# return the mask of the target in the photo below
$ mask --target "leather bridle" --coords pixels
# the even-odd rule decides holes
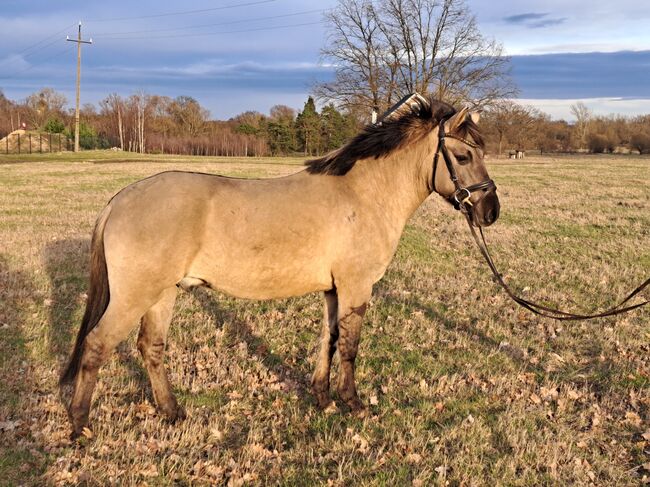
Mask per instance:
[[[441,120],[439,124],[438,135],[438,147],[434,157],[431,187],[432,192],[436,191],[435,182],[439,156],[441,152],[455,188],[455,192],[446,199],[458,210],[467,215],[471,215],[471,209],[473,205],[471,198],[472,193],[480,191],[486,192],[491,189],[496,191],[496,186],[493,180],[489,179],[473,185],[467,186],[463,186],[460,181],[457,173],[446,146],[445,139],[450,138],[456,139],[473,148],[480,147],[472,141],[457,136],[450,133],[445,133],[444,123],[450,118],[446,117]]]
[[[473,148],[478,148],[477,144],[449,133],[445,133],[444,124],[449,117],[440,120],[438,135],[438,147],[435,154],[433,164],[433,172],[431,182],[431,190],[436,192],[435,183],[436,174],[439,156],[441,152],[455,188],[455,192],[446,199],[454,206],[454,208],[464,214],[473,237],[494,276],[494,280],[500,285],[511,299],[521,306],[538,315],[558,320],[583,320],[618,315],[649,304],[650,300],[623,307],[626,303],[650,284],[650,278],[640,285],[616,306],[603,312],[592,314],[576,314],[563,311],[527,300],[513,293],[503,279],[502,275],[498,271],[491,256],[481,227],[479,225],[480,240],[472,221],[472,209],[473,205],[470,199],[473,192],[481,191],[486,192],[491,189],[496,190],[496,186],[493,180],[489,179],[473,185],[465,186],[461,184],[445,143],[445,138],[454,138]]]

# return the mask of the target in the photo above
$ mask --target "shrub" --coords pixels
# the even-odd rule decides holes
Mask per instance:
[[[610,142],[606,136],[602,134],[591,134],[588,136],[587,143],[588,149],[593,153],[604,153],[611,146]]]
[[[55,119],[49,119],[46,123],[43,128],[44,131],[50,133],[63,133],[66,127],[64,123],[58,119],[54,118]]]
[[[650,134],[640,132],[632,135],[630,141],[630,145],[632,149],[638,150],[640,154],[642,154],[650,152]]]

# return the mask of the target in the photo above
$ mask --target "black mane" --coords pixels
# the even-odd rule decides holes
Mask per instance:
[[[437,127],[441,119],[449,117],[456,113],[456,109],[447,103],[430,98],[417,97],[411,105],[411,110],[400,116],[394,118],[390,117],[374,125],[366,125],[363,130],[342,147],[320,158],[307,161],[306,164],[308,173],[341,176],[349,172],[358,160],[372,158],[377,159],[385,156],[409,143],[419,141]],[[459,127],[460,136],[464,137],[468,135],[480,146],[485,145],[477,127],[469,118]]]

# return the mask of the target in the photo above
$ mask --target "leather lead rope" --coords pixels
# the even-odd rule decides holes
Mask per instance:
[[[650,303],[649,300],[639,303],[622,307],[631,299],[638,294],[650,284],[650,278],[639,286],[617,305],[610,309],[599,313],[591,314],[576,314],[563,311],[529,301],[513,293],[503,279],[497,269],[489,252],[482,229],[479,226],[480,240],[475,229],[471,222],[469,214],[465,213],[466,220],[475,241],[492,272],[495,279],[501,286],[510,298],[523,307],[538,315],[558,320],[566,321],[571,320],[584,320],[612,316],[628,312],[646,305]]]

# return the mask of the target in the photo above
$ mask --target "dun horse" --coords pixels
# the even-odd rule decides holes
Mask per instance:
[[[325,309],[320,348],[311,386],[317,402],[322,409],[330,405],[330,366],[335,350],[340,356],[338,395],[353,411],[364,408],[355,388],[354,368],[362,321],[374,284],[382,278],[394,254],[407,219],[433,191],[458,204],[459,194],[471,209],[473,225],[486,226],[498,219],[499,203],[483,162],[483,142],[477,127],[478,115],[416,94],[407,98],[378,124],[367,127],[343,147],[319,159],[308,161],[304,171],[276,179],[244,180],[191,172],[164,172],[132,184],[115,195],[98,217],[92,238],[90,284],[87,306],[70,361],[61,378],[61,384],[75,382],[69,413],[74,437],[80,434],[88,421],[91,398],[100,367],[139,322],[138,348],[146,366],[157,407],[171,421],[185,415],[171,389],[162,360],[178,288],[205,286],[239,298],[268,299],[296,296],[318,291],[324,293]],[[447,165],[452,164],[458,179],[455,184],[446,165],[437,163],[441,146]]]

